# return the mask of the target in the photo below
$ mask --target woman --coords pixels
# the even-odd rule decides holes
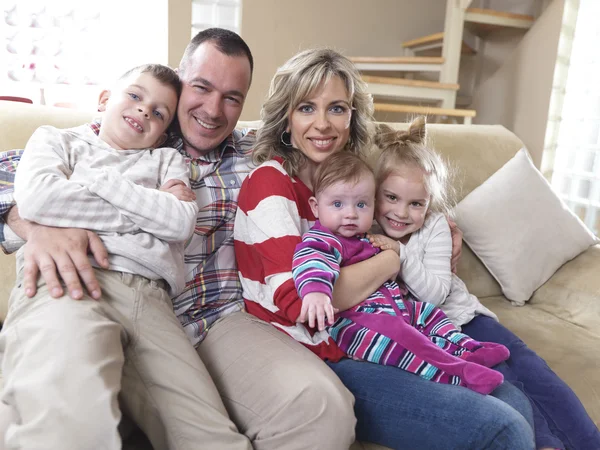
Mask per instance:
[[[292,257],[296,245],[315,219],[309,207],[308,199],[312,194],[312,175],[321,162],[332,153],[339,151],[359,152],[368,142],[369,128],[372,118],[372,102],[356,69],[350,61],[333,50],[307,50],[295,56],[279,69],[272,82],[269,96],[262,110],[263,127],[258,133],[254,156],[259,165],[242,185],[235,225],[235,247],[246,306],[249,312],[280,329],[324,359],[356,398],[357,438],[394,448],[407,447],[414,449],[450,448],[473,449],[530,449],[534,447],[532,430],[524,416],[531,420],[530,407],[525,397],[511,385],[503,384],[489,397],[455,386],[433,383],[395,368],[346,359],[326,333],[310,330],[297,321],[306,318],[291,276]],[[343,311],[360,302],[387,280],[396,276],[399,269],[399,259],[393,251],[384,251],[370,259],[344,268],[334,290],[333,307]],[[456,419],[463,411],[469,411],[463,422]],[[294,343],[290,339],[290,351],[294,351]]]

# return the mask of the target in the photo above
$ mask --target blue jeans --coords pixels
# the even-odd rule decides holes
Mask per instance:
[[[327,363],[355,397],[356,433],[357,439],[380,444],[395,449],[427,450],[443,448],[469,450],[491,449],[496,450],[524,450],[535,448],[532,427],[524,417],[531,419],[531,409],[525,397],[515,388],[506,383],[498,387],[493,394],[504,400],[479,394],[462,387],[432,382],[398,368],[346,359],[336,363]]]
[[[525,343],[505,327],[493,319],[486,316],[478,316],[462,327],[462,331],[477,340],[495,342],[505,345],[510,350],[511,356],[506,362],[494,367],[504,375],[505,379],[518,388],[529,398],[533,409],[534,427],[537,447],[552,447],[561,449],[580,450],[600,449],[600,432],[589,416],[574,392],[551,370],[543,359],[527,347]]]

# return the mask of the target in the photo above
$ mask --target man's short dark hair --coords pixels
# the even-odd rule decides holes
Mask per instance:
[[[221,28],[209,28],[196,34],[187,46],[180,63],[179,70],[180,74],[184,73],[190,58],[198,47],[205,42],[212,42],[220,52],[228,56],[245,56],[249,61],[251,73],[250,79],[252,78],[253,66],[254,66],[252,53],[244,40],[236,32]]]
[[[177,73],[169,67],[159,64],[147,64],[138,66],[131,69],[124,73],[119,79],[120,80],[124,79],[135,73],[148,73],[162,84],[173,88],[179,97],[181,93],[182,85],[181,81]]]

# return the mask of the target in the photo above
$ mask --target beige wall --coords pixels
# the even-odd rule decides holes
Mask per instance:
[[[254,80],[241,118],[247,120],[259,118],[260,106],[268,91],[270,80],[277,68],[298,51],[308,48],[322,46],[331,46],[349,56],[402,56],[401,42],[407,40],[443,30],[445,7],[444,0],[243,0],[241,34],[252,50],[255,60]]]
[[[478,111],[474,123],[502,124],[519,136],[530,152],[538,168],[541,161],[556,59],[564,4],[564,0],[553,0],[546,8],[530,30],[521,39],[510,33],[505,35],[500,33],[490,37],[486,43],[486,64],[482,78],[484,80],[475,93],[471,107]]]

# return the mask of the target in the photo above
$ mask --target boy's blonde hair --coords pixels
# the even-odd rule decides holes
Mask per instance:
[[[448,168],[440,155],[426,144],[426,122],[424,116],[418,116],[410,125],[408,131],[397,131],[386,125],[382,124],[378,125],[375,137],[375,144],[382,150],[376,165],[375,175],[378,186],[391,175],[401,174],[401,169],[408,166],[409,169],[420,169],[423,173],[423,181],[426,191],[431,196],[427,212],[440,212],[449,215],[452,205],[452,190]]]
[[[369,165],[358,155],[348,152],[342,151],[338,151],[323,161],[316,170],[313,180],[313,193],[316,196],[327,188],[337,183],[358,183],[361,178],[366,175],[370,177],[375,184],[375,177],[373,172]]]
[[[297,149],[284,146],[281,141],[282,134],[288,126],[291,113],[301,102],[306,100],[331,78],[337,76],[342,80],[348,94],[351,107],[350,138],[344,150],[358,154],[370,140],[369,125],[372,121],[373,107],[371,95],[367,91],[367,87],[354,64],[341,54],[330,48],[306,50],[297,54],[280,67],[272,79],[268,96],[262,107],[261,114],[263,125],[257,132],[257,138],[253,153],[254,162],[258,164],[270,160],[277,155],[284,160],[284,167],[290,176],[295,176],[305,163],[307,158]]]

